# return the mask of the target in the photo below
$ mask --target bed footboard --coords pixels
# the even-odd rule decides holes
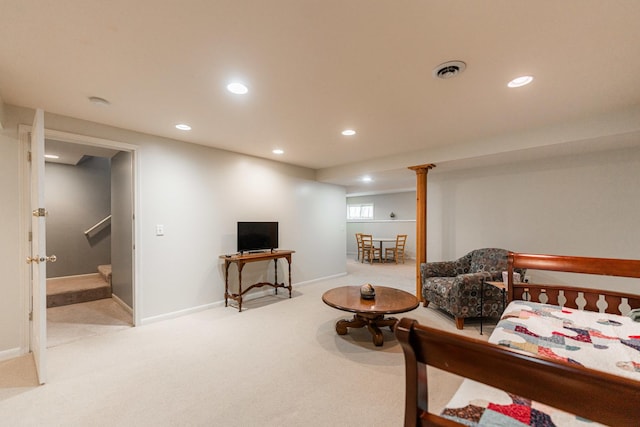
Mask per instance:
[[[402,347],[405,356],[406,376],[405,426],[430,425],[450,426],[459,424],[428,411],[428,384],[426,366],[430,366],[544,403],[561,410],[595,421],[614,426],[636,425],[640,419],[640,382],[610,374],[566,363],[541,358],[511,349],[421,325],[416,320],[404,318],[396,325],[395,333]]]

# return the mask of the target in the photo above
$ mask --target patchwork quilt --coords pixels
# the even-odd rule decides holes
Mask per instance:
[[[565,308],[553,305],[521,301],[514,301],[509,304],[496,328],[490,337],[489,342],[528,352],[537,355],[568,362],[626,377],[640,381],[640,322],[634,322],[630,317]],[[594,426],[598,424],[536,402],[469,380],[465,380],[442,413],[446,417],[469,426]]]

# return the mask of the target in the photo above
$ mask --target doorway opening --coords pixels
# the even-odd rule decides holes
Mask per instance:
[[[47,348],[88,337],[133,327],[133,200],[132,193],[133,174],[132,153],[114,148],[90,145],[45,137],[45,201],[47,210],[46,244],[48,253],[56,254],[56,262],[47,264]]]
[[[55,141],[67,151],[81,151],[81,156],[110,158],[112,187],[117,193],[112,196],[110,227],[112,253],[110,263],[113,271],[111,276],[112,300],[116,295],[120,300],[117,304],[128,308],[128,328],[139,323],[137,273],[138,258],[135,248],[137,230],[135,212],[138,206],[137,185],[137,146],[115,141],[47,129],[37,122],[44,123],[43,112],[37,109],[33,126],[19,125],[19,137],[23,145],[22,158],[24,167],[20,182],[24,215],[21,221],[21,231],[30,238],[23,240],[21,251],[31,260],[37,236],[46,235],[46,227],[34,231],[32,220],[40,210],[44,215],[37,215],[46,221],[48,214],[46,208],[34,210],[33,194],[46,193],[44,174],[45,140]],[[40,382],[44,384],[46,377],[47,317],[45,280],[39,283],[33,276],[33,264],[26,264],[21,273],[21,280],[24,284],[22,296],[24,306],[23,349],[34,354]],[[53,252],[49,252],[45,258],[50,262],[40,262],[40,277],[47,277],[46,267],[51,264]],[[41,178],[33,179],[33,170],[38,168],[42,167]],[[104,323],[104,319],[96,318],[86,324],[94,325]],[[40,241],[41,237],[37,237],[40,251],[45,252],[46,243]],[[68,215],[86,208],[83,203]],[[98,149],[104,149],[108,154],[97,154]],[[62,186],[61,190],[69,192],[70,188]],[[43,202],[36,202],[38,206],[47,205]],[[41,139],[41,143],[34,142]]]

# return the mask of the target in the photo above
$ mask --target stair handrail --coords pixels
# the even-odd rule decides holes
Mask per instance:
[[[111,214],[109,215],[85,231],[84,230],[84,234],[88,236],[91,232],[101,226],[105,223],[111,220],[112,215]]]

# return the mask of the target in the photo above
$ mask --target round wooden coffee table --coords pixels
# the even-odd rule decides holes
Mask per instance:
[[[360,286],[345,286],[332,289],[323,294],[322,299],[329,306],[345,311],[355,313],[352,320],[339,320],[336,324],[336,332],[340,335],[345,335],[349,328],[358,328],[367,327],[373,337],[373,343],[377,346],[383,345],[383,337],[380,327],[389,326],[392,331],[398,319],[394,317],[385,317],[385,315],[405,312],[415,309],[420,304],[415,296],[407,292],[397,289],[381,286],[374,286],[375,292],[375,299],[362,299],[360,293]]]

